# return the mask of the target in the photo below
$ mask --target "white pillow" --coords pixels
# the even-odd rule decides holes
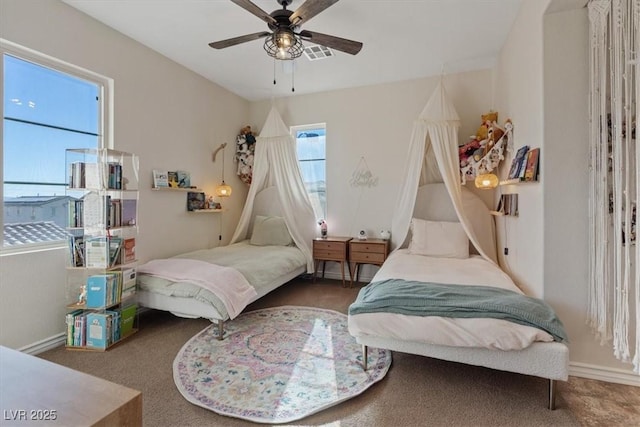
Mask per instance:
[[[287,246],[292,244],[293,242],[290,234],[285,223],[284,218],[276,216],[256,216],[254,220],[252,236],[251,235],[250,244],[260,246],[274,245],[277,246]]]
[[[413,218],[411,224],[411,229],[412,235],[408,250],[412,254],[423,255],[435,257],[458,258],[469,258],[469,240],[462,226],[459,222],[443,222],[431,221]]]

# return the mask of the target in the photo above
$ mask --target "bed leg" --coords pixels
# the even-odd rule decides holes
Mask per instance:
[[[367,369],[368,350],[368,346],[364,345],[362,347],[362,365],[365,372]]]
[[[555,405],[557,386],[556,382],[552,379],[549,379],[549,396],[548,409],[551,410],[555,410]]]
[[[223,341],[224,333],[224,321],[222,320],[218,320],[217,323],[218,331],[218,335],[217,339],[221,341],[222,339]]]

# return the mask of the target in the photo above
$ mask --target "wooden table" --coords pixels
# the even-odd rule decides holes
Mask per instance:
[[[380,239],[367,239],[365,240],[351,240],[349,244],[349,254],[350,266],[351,286],[353,283],[353,279],[355,276],[355,281],[358,282],[359,268],[361,264],[365,264],[382,265],[386,259],[389,249],[389,241]]]
[[[325,238],[315,238],[313,242],[313,255],[315,266],[313,279],[314,284],[320,261],[323,262],[322,276],[324,279],[325,267],[326,261],[333,261],[341,263],[342,281],[343,286],[346,286],[344,266],[348,261],[348,243],[353,239],[350,237],[335,237],[329,236]]]
[[[0,407],[2,414],[0,425],[35,425],[82,426],[142,426],[142,395],[140,391],[135,390],[14,350],[0,346]]]

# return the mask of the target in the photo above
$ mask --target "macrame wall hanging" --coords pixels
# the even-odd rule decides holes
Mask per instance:
[[[640,257],[636,239],[637,205],[640,198],[640,177],[638,169],[640,162],[640,151],[637,146],[636,125],[640,120],[637,102],[640,97],[640,67],[637,54],[640,50],[640,0],[591,0],[588,5],[590,28],[590,217],[589,243],[590,251],[588,323],[602,344],[612,341],[614,356],[620,360],[633,363],[634,372],[640,373]]]

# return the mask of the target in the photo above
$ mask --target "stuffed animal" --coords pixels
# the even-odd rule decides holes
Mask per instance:
[[[256,139],[251,129],[251,126],[248,125],[241,128],[240,132],[236,139],[236,150],[235,159],[238,163],[237,170],[237,174],[244,183],[251,184],[252,178],[252,171]]]

